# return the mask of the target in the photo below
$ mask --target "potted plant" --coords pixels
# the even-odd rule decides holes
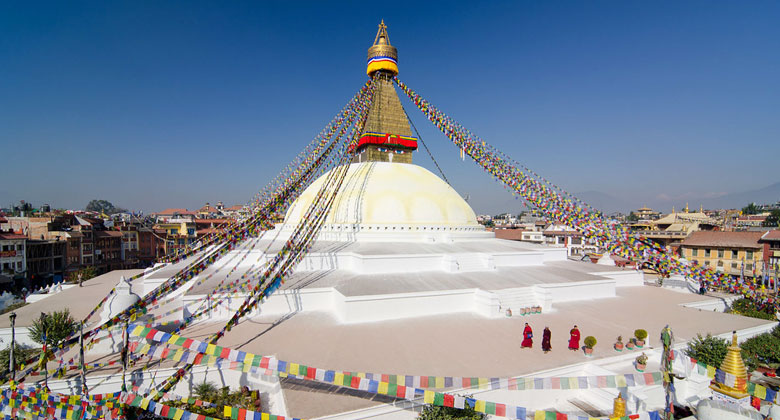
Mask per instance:
[[[586,355],[591,356],[593,352],[593,348],[597,343],[597,341],[595,337],[591,336],[588,336],[584,339],[584,343],[585,347],[584,351]]]
[[[646,330],[642,329],[636,329],[634,333],[636,340],[635,342],[637,347],[642,348],[644,345],[648,334]]]
[[[633,339],[629,339],[625,346],[627,349],[632,350],[635,348],[634,340]]]
[[[635,359],[637,372],[638,371],[643,373],[646,368],[646,367],[648,359],[647,355],[644,354],[646,353],[643,353],[640,355]]]
[[[622,341],[622,336],[618,336],[617,339],[617,340],[614,345],[614,349],[619,352],[621,352],[622,351],[624,347],[624,343]]]
[[[528,314],[528,308],[523,307],[522,309],[521,307],[521,315],[525,316],[526,315]]]
[[[542,307],[540,306],[536,306],[535,309],[536,313],[538,314],[542,312]]]

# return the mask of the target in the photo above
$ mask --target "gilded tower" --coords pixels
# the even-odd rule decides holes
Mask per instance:
[[[397,49],[391,45],[387,31],[387,27],[382,20],[379,26],[373,45],[368,49],[367,64],[367,76],[377,79],[377,87],[372,105],[369,111],[365,127],[356,147],[353,162],[380,161],[385,162],[412,163],[412,152],[417,149],[417,138],[413,137],[409,122],[397,94],[392,80],[398,73],[398,58]]]
[[[713,396],[719,399],[724,399],[731,402],[742,402],[746,400],[749,402],[747,390],[748,374],[741,355],[740,347],[737,342],[737,335],[735,330],[732,337],[732,344],[728,348],[728,352],[719,369],[724,373],[723,377],[716,376],[715,380],[712,381],[710,387],[714,392]],[[727,381],[725,374],[729,374],[730,376]]]

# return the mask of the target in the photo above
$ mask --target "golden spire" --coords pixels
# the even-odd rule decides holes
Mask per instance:
[[[732,386],[715,382],[710,386],[713,390],[730,396],[739,399],[747,396],[747,381],[748,377],[746,368],[742,359],[740,347],[738,345],[736,331],[733,331],[732,344],[728,348],[728,352],[719,369],[728,374],[734,375],[736,379],[736,383]]]
[[[397,64],[398,56],[397,49],[390,44],[389,36],[387,31],[387,27],[382,19],[378,29],[373,45],[368,49],[367,64],[367,74],[371,76],[378,71],[384,71],[394,76],[398,74],[398,69]]]
[[[685,213],[687,213],[689,212],[689,207],[687,202],[686,201],[685,211],[684,209]]]
[[[700,204],[700,213],[703,213],[703,205]]]

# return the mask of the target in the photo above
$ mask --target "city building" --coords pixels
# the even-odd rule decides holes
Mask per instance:
[[[763,272],[764,250],[764,244],[759,242],[764,232],[714,231],[696,231],[681,242],[680,255],[689,260],[725,273],[736,276],[743,274],[747,277],[761,276]]]
[[[35,289],[46,286],[53,283],[64,280],[66,262],[65,261],[65,249],[66,245],[65,241],[27,239],[26,244],[27,278],[31,287]]]
[[[764,245],[763,251],[764,255],[764,260],[768,266],[768,268],[776,275],[777,273],[773,270],[780,265],[780,230],[770,230],[762,234],[758,242]]]
[[[701,209],[697,212],[691,212],[686,204],[685,209],[681,212],[677,212],[673,209],[672,213],[651,221],[639,221],[632,226],[632,230],[639,232],[645,237],[657,243],[662,246],[668,246],[674,249],[686,238],[695,231],[708,231],[720,229],[720,223],[716,220],[710,217]]]
[[[169,218],[165,221],[154,225],[154,229],[159,229],[163,231],[165,240],[164,245],[165,255],[176,252],[195,242],[197,239],[197,226],[194,218]]]
[[[655,211],[647,206],[643,206],[642,208],[637,209],[634,213],[636,217],[640,220],[654,220],[658,219],[661,215],[661,213]]]
[[[25,236],[10,232],[4,232],[0,231],[0,288],[6,290],[12,287],[16,281],[24,279],[27,268],[26,251],[26,245],[27,237]]]
[[[184,219],[193,220],[197,217],[197,212],[193,211],[190,211],[185,208],[170,208],[156,213],[152,213],[151,215],[156,222],[166,222],[170,220]]]

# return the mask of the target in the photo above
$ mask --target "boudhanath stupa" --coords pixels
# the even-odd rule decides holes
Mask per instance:
[[[391,78],[398,74],[398,54],[383,22],[368,53],[367,73],[376,83],[373,100],[357,143],[351,146],[351,162],[314,243],[283,284],[223,335],[218,344],[224,348],[255,355],[290,364],[321,368],[323,372],[354,372],[361,386],[344,388],[314,372],[311,377],[281,374],[273,368],[251,369],[216,363],[197,364],[170,392],[186,399],[197,384],[207,381],[237,389],[243,386],[260,391],[263,412],[300,419],[414,419],[426,402],[426,394],[402,398],[379,393],[367,379],[407,374],[406,386],[420,386],[431,377],[444,377],[440,390],[532,411],[549,410],[576,416],[605,417],[613,414],[613,399],[622,392],[629,414],[663,409],[666,396],[661,382],[649,380],[606,386],[581,386],[582,380],[561,385],[561,378],[624,377],[637,373],[633,360],[643,352],[650,357],[646,372],[659,372],[661,349],[659,337],[666,324],[672,326],[678,351],[699,333],[730,337],[736,330],[740,341],[774,328],[773,322],[723,313],[732,296],[699,295],[671,281],[663,288],[636,269],[569,259],[565,248],[499,239],[477,222],[474,211],[455,189],[437,175],[415,163],[418,143]],[[219,303],[176,334],[201,342],[222,328],[244,302],[248,290],[228,286],[264,269],[287,243],[332,173],[327,171],[303,190],[275,227],[244,239],[202,271],[182,283],[148,313],[133,320],[165,332],[215,302]],[[76,319],[81,319],[119,283],[100,317],[104,322],[150,293],[197,259],[197,255],[150,270],[114,271],[85,282],[84,287],[70,287],[16,310],[16,340],[30,344],[28,329],[40,312],[69,308]],[[116,364],[124,333],[121,325],[99,333],[100,341],[87,349],[86,360],[103,365],[87,372],[87,383],[92,393],[118,392],[122,387],[122,369]],[[129,368],[124,381],[141,396],[175,373],[184,361],[140,362]],[[677,381],[675,400],[681,405],[692,405],[711,396],[710,378],[680,360],[674,366],[683,378]],[[575,324],[584,336],[598,339],[592,356],[567,348],[570,330]],[[64,378],[50,378],[47,385],[54,392],[77,393],[82,385],[76,371],[67,371]],[[638,328],[650,333],[643,348],[616,352],[612,345],[620,334],[627,341]],[[534,329],[534,346],[528,350],[519,346],[525,323]],[[545,326],[552,331],[552,351],[544,353],[539,346]],[[486,384],[465,389],[457,377],[486,378]],[[9,314],[1,315],[3,346],[10,342]],[[532,377],[533,389],[504,386],[519,379]],[[498,411],[490,416],[517,418]],[[243,362],[230,355],[228,362]]]

